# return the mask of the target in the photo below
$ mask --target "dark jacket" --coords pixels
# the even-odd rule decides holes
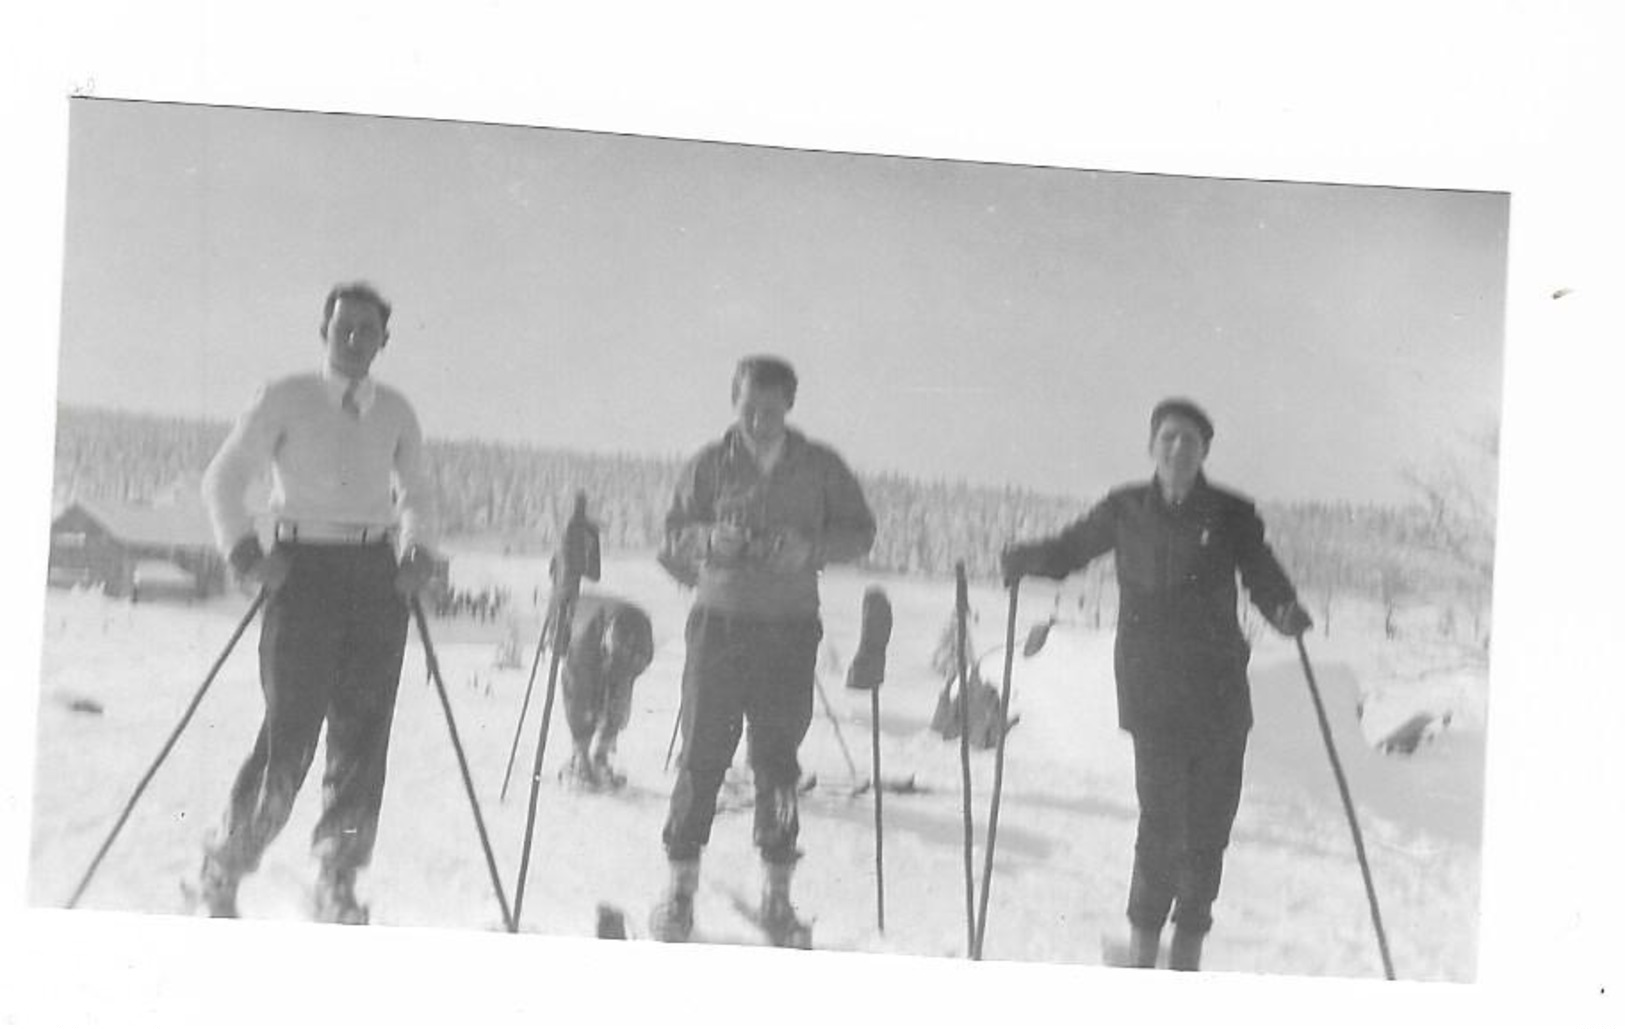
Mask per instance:
[[[648,614],[639,605],[614,596],[584,593],[577,599],[572,611],[571,627],[564,669],[578,676],[590,676],[596,680],[608,676],[623,680],[636,678],[649,666],[653,655],[652,627]]]
[[[666,537],[659,561],[680,581],[698,588],[697,606],[767,620],[816,615],[818,608],[818,570],[828,564],[857,561],[873,544],[877,526],[855,477],[835,451],[788,429],[780,457],[770,473],[763,474],[735,426],[721,438],[700,451],[682,470],[665,523]],[[807,567],[793,572],[778,572],[768,566],[768,555],[785,529],[793,528],[813,543],[813,559]],[[729,522],[744,529],[749,539],[746,556],[723,563],[707,556],[705,542],[712,523]]]
[[[1269,617],[1284,603],[1297,599],[1292,585],[1264,538],[1264,526],[1250,501],[1199,478],[1188,497],[1179,505],[1168,505],[1154,481],[1117,488],[1080,519],[1052,539],[1025,546],[1033,573],[1060,580],[1106,552],[1114,552],[1120,597],[1115,662],[1120,727],[1132,733],[1144,730],[1196,734],[1251,728],[1252,714],[1246,670],[1251,650],[1237,621],[1237,573],[1255,606]]]

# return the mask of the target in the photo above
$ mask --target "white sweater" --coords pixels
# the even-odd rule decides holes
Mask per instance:
[[[229,435],[205,473],[201,487],[221,552],[225,553],[254,528],[246,500],[247,487],[269,464],[272,471],[271,514],[279,520],[320,522],[365,527],[398,526],[401,550],[415,543],[433,547],[435,528],[431,488],[424,474],[421,429],[410,403],[396,390],[365,378],[359,385],[360,418],[339,406],[347,380],[324,371],[290,376],[267,385]]]

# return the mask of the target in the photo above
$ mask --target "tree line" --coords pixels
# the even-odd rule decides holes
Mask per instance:
[[[1487,505],[1462,485],[1459,468],[1449,474],[1413,473],[1417,500],[1406,505],[1299,502],[1260,505],[1274,545],[1319,620],[1329,628],[1335,599],[1357,597],[1382,602],[1391,613],[1413,601],[1445,599],[1461,606],[1486,634],[1493,546],[1493,490]],[[585,491],[607,548],[656,548],[683,458],[620,454],[590,454],[487,441],[431,440],[426,443],[427,470],[437,494],[444,535],[518,552],[550,550],[578,491]],[[1086,510],[1088,498],[890,474],[859,474],[879,526],[866,567],[904,574],[947,574],[962,559],[973,578],[996,577],[998,552],[1007,541],[1055,532]],[[63,405],[58,410],[54,497],[59,506],[75,498],[152,502],[178,489],[192,489],[229,428],[224,422],[184,419]],[[1109,564],[1103,562],[1083,579],[1084,592],[1107,593]]]

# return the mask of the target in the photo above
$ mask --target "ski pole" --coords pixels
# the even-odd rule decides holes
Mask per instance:
[[[182,734],[227,659],[252,620],[267,600],[268,591],[262,587],[239,622],[155,759],[140,780],[123,808],[112,829],[104,840],[66,905],[70,910],[76,906],[140,798]]]
[[[1350,827],[1382,960],[1386,979],[1394,981],[1395,975],[1362,836],[1345,776],[1334,743],[1328,719],[1301,633],[1294,637],[1323,738]]]
[[[890,603],[882,589],[872,586],[865,591],[863,600],[860,642],[847,676],[847,689],[868,689],[870,693],[871,733],[871,771],[874,796],[877,928],[883,935],[885,922],[882,794],[884,790],[881,770],[879,693],[885,674],[885,653],[892,629],[892,613]]]
[[[1012,679],[1019,585],[1018,580],[1010,584],[998,739],[996,747],[995,768],[984,858],[984,865],[975,943],[975,957],[980,961],[984,943],[1000,807]]]
[[[426,619],[419,599],[414,596],[411,600],[411,607],[425,655],[426,666],[437,690],[466,792],[470,802],[479,838],[505,927],[510,932],[515,931],[516,921],[510,910],[487,831],[453,713],[430,637]]]
[[[680,696],[679,706],[674,721],[665,758],[664,770],[669,771],[671,761],[681,725],[683,712],[687,697]]]
[[[972,806],[972,786],[969,741],[970,730],[966,644],[968,609],[968,589],[965,566],[962,560],[955,564],[956,588],[956,650],[959,685],[960,757],[962,777],[962,807],[964,838],[963,853],[967,932],[967,957],[976,961],[976,898],[973,855],[974,833]]]
[[[875,857],[877,896],[877,930],[883,934],[885,926],[883,833],[881,766],[879,727],[880,721],[879,684],[871,690],[871,709],[872,775],[874,782]]]
[[[543,651],[550,627],[549,621],[555,614],[550,608],[539,633],[528,680],[514,734],[499,796],[499,802],[505,801],[522,733],[523,724],[527,713]]]
[[[817,694],[826,717],[832,726],[839,746],[853,782],[855,791],[860,785],[858,772],[850,751],[846,742],[837,717],[834,712],[821,680],[815,675],[814,682]],[[874,788],[879,789],[878,779]]]
[[[552,651],[548,678],[532,773],[526,824],[516,885],[512,931],[518,932],[526,884],[546,745],[561,662],[569,643],[571,620],[582,577],[598,580],[599,570],[597,528],[586,517],[586,494],[578,492],[574,510],[564,532],[562,544],[563,559],[558,582],[559,600],[554,613]]]

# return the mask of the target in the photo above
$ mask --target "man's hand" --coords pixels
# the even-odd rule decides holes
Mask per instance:
[[[720,522],[710,525],[707,551],[711,560],[721,563],[737,562],[744,553],[747,545],[747,533],[743,527],[729,522]]]
[[[813,542],[794,528],[784,530],[767,558],[766,565],[772,572],[787,573],[801,571],[811,563],[814,551]]]
[[[228,558],[230,564],[239,581],[257,583],[268,592],[274,592],[281,587],[288,575],[289,563],[285,553],[275,548],[269,556],[265,553],[256,534],[250,533],[241,538],[234,546]]]
[[[1312,619],[1306,610],[1296,601],[1290,601],[1280,605],[1270,617],[1271,624],[1284,636],[1299,637],[1313,627]]]
[[[413,544],[401,555],[395,580],[395,589],[400,595],[409,600],[416,598],[429,584],[435,571],[435,562],[426,548]]]

